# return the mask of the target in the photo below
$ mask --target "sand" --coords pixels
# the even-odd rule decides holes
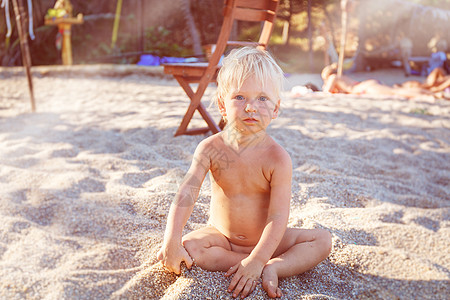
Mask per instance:
[[[8,72],[2,69],[0,77],[0,299],[230,299],[226,287],[230,281],[219,272],[207,272],[195,266],[178,276],[166,272],[155,259],[161,243],[168,209],[179,184],[188,168],[195,147],[206,135],[172,137],[187,107],[187,99],[175,81],[137,72],[93,76],[93,72],[73,73],[34,71],[34,79],[37,113],[31,113],[26,82],[22,72]],[[333,235],[333,248],[330,257],[309,272],[279,281],[285,299],[446,299],[450,293],[450,101],[428,101],[342,95],[309,94],[301,98],[291,98],[287,87],[280,116],[267,130],[290,153],[293,163],[292,199],[289,226],[307,228],[327,228]],[[186,227],[186,232],[203,227],[207,221],[210,195],[208,179],[202,186],[196,207]],[[317,80],[317,75],[292,75],[289,86]],[[267,299],[264,290],[259,285],[249,299]],[[212,96],[215,87],[209,87],[206,98]],[[194,125],[203,125],[197,114]],[[212,113],[217,120],[219,116],[212,107]]]

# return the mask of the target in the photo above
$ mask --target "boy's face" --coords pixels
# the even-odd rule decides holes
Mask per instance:
[[[251,133],[266,129],[270,122],[277,117],[279,109],[280,101],[276,93],[274,86],[271,82],[267,82],[263,85],[260,81],[252,76],[244,81],[240,88],[236,87],[226,95],[225,99],[219,100],[219,109],[222,115],[227,118],[227,123],[235,127],[240,131],[247,131]]]

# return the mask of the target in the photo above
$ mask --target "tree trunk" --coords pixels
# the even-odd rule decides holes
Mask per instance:
[[[282,44],[287,45],[289,44],[289,33],[290,21],[284,20],[286,21],[283,21],[282,39]]]
[[[357,72],[360,71],[365,71],[366,69],[366,60],[364,56],[364,46],[367,38],[367,34],[365,28],[365,26],[359,25],[358,28],[358,45],[356,51],[353,68],[353,71]],[[359,5],[358,8],[358,14],[359,24],[366,24],[367,20],[367,15],[365,11],[363,9],[361,5]]]
[[[182,12],[188,29],[192,40],[192,44],[193,50],[195,56],[201,56],[203,52],[202,50],[201,41],[200,35],[197,28],[195,24],[194,18],[190,8],[190,0],[179,0],[180,6],[180,8]]]
[[[323,10],[327,20],[328,20],[329,30],[330,28],[331,35],[333,46],[334,47],[336,48],[335,33],[335,31],[332,19],[329,13],[326,8],[326,6],[324,6]]]
[[[290,45],[290,38],[292,30],[291,21],[292,21],[293,11],[293,4],[290,2],[293,0],[289,1],[288,0],[289,6],[289,14],[286,19],[287,25],[286,40],[285,38],[284,45],[286,46]],[[284,31],[284,28],[283,29]]]

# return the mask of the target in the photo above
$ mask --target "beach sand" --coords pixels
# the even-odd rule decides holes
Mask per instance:
[[[132,72],[114,76],[38,72],[33,72],[37,113],[31,113],[26,78],[20,73],[0,72],[0,299],[231,299],[226,289],[230,281],[223,273],[205,271],[195,266],[178,276],[167,273],[155,259],[162,241],[168,208],[189,165],[195,147],[206,135],[172,137],[187,108],[188,100],[176,81]],[[326,228],[332,233],[333,247],[330,257],[309,272],[279,281],[285,299],[448,299],[450,292],[450,101],[428,101],[342,95],[310,94],[300,98],[291,98],[288,89],[283,95],[281,115],[267,130],[290,154],[293,162],[292,200],[289,227]],[[206,180],[185,232],[200,228],[207,222],[210,196],[210,182]],[[294,75],[289,78],[291,86],[317,80],[317,75]],[[267,299],[264,291],[259,283],[248,299]],[[207,91],[206,98],[211,98],[215,90],[212,85]],[[196,115],[193,125],[203,126],[202,120]],[[214,108],[209,108],[217,121],[219,116]]]

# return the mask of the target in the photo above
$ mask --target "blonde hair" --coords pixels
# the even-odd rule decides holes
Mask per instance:
[[[246,79],[253,76],[263,85],[270,82],[273,86],[278,100],[285,81],[284,73],[273,58],[267,51],[253,47],[246,46],[241,48],[233,49],[228,56],[224,58],[223,63],[218,75],[217,80],[218,85],[214,101],[217,105],[221,101],[232,91],[236,88],[240,88]]]

